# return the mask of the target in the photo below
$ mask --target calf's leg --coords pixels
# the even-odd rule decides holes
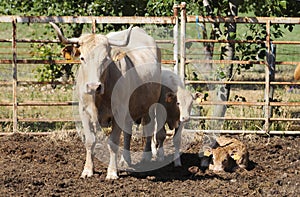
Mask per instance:
[[[157,157],[158,161],[163,161],[164,159],[164,149],[163,144],[166,138],[166,132],[165,127],[162,127],[159,131],[156,136],[157,144],[158,142],[158,152]]]
[[[174,166],[177,167],[182,166],[181,160],[180,157],[180,153],[181,141],[182,131],[184,124],[185,123],[181,122],[180,123],[179,127],[175,129],[175,133],[173,139],[173,143],[175,148],[174,159]]]

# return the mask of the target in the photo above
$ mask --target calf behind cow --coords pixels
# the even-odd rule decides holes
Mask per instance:
[[[190,113],[193,100],[193,97],[190,91],[186,90],[184,85],[178,76],[173,72],[169,70],[163,69],[161,76],[161,92],[159,100],[159,105],[156,112],[157,126],[156,130],[154,133],[151,144],[151,148],[153,156],[158,158],[161,162],[164,158],[164,151],[163,144],[166,137],[166,132],[165,125],[166,123],[171,130],[175,129],[175,133],[173,137],[173,143],[175,148],[174,159],[174,166],[181,166],[180,154],[181,138],[182,130],[185,122],[190,119]]]

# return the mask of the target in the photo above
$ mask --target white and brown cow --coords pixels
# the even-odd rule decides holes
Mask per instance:
[[[130,142],[130,138],[133,122],[143,119],[144,127],[144,133],[151,139],[154,128],[154,121],[150,121],[149,115],[153,115],[153,111],[149,112],[153,104],[158,102],[161,87],[160,86],[161,70],[160,66],[161,58],[160,50],[157,46],[155,40],[151,37],[143,30],[137,27],[126,30],[105,35],[95,34],[88,34],[75,38],[68,39],[63,36],[59,28],[54,23],[50,23],[56,31],[61,42],[65,44],[73,44],[74,47],[79,47],[79,50],[72,51],[80,51],[80,56],[81,65],[78,71],[77,82],[77,90],[79,101],[79,112],[83,126],[83,131],[85,139],[86,155],[86,160],[81,177],[88,177],[92,176],[94,167],[93,162],[96,130],[98,123],[102,128],[112,127],[109,137],[108,146],[110,157],[106,179],[117,179],[117,155],[119,147],[120,134],[123,130],[125,141],[128,140],[124,149],[129,150]],[[127,162],[131,162],[129,151],[124,151],[124,157]],[[145,152],[151,151],[148,146],[146,146]]]
[[[164,152],[163,143],[166,137],[166,132],[165,125],[166,123],[171,130],[175,129],[175,133],[173,137],[173,141],[175,149],[174,158],[174,166],[181,166],[180,154],[181,138],[182,130],[185,122],[190,119],[190,113],[192,105],[193,100],[193,96],[190,91],[186,90],[184,85],[178,75],[171,71],[166,69],[162,69],[161,88],[161,92],[160,96],[159,101],[160,106],[157,107],[156,116],[157,122],[157,126],[156,130],[152,139],[151,147],[153,156],[162,161],[164,158]]]

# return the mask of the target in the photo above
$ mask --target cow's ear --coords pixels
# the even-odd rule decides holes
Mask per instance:
[[[201,104],[201,102],[206,101],[207,101],[208,95],[208,93],[204,93],[196,92],[193,96],[193,98],[196,102],[197,104]]]
[[[176,94],[175,94],[171,92],[167,92],[169,93],[166,93],[165,102],[170,103],[176,99]]]
[[[75,45],[69,45],[65,47],[64,47],[61,52],[63,56],[66,60],[73,60],[75,58],[80,56],[80,52],[79,48],[74,46]]]

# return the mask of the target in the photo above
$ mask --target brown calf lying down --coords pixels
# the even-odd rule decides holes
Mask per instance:
[[[239,167],[245,169],[247,169],[249,164],[249,154],[246,145],[244,144],[240,141],[234,138],[228,138],[220,136],[222,137],[216,137],[216,145],[213,147],[208,148],[204,150],[203,155],[201,158],[201,167],[204,168],[209,168],[209,170],[212,170],[216,172],[219,171],[234,171],[235,169]]]

